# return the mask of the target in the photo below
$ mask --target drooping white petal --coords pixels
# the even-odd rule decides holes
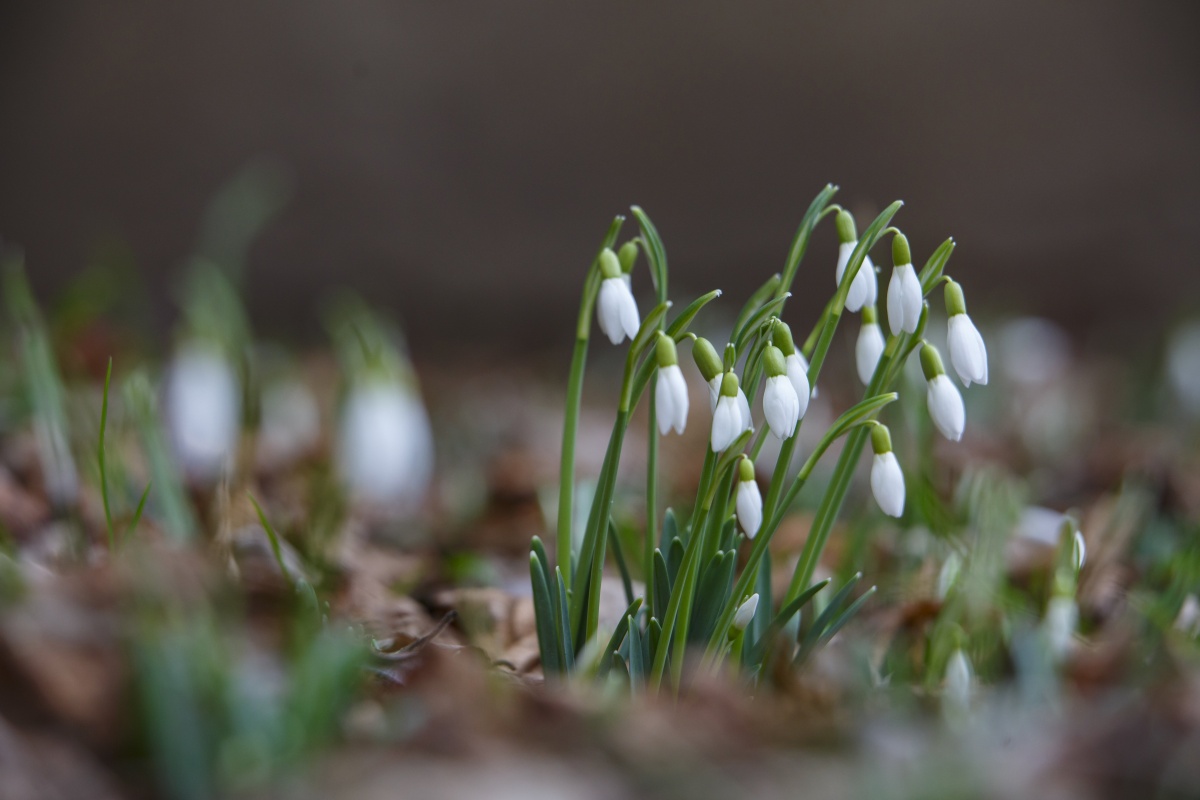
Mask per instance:
[[[233,453],[239,433],[241,416],[241,389],[233,366],[219,349],[194,342],[183,346],[177,353],[170,368],[165,389],[165,409],[168,428],[175,453],[186,472],[194,478],[206,481],[215,479]]]
[[[810,398],[816,394],[811,390],[807,374],[808,366],[801,354],[795,352],[785,358],[785,364],[788,378],[796,392],[799,404],[799,418],[803,419],[807,411]]]
[[[741,631],[747,628],[755,615],[759,602],[759,593],[754,593],[741,604],[737,610],[732,624],[734,629]]]
[[[743,432],[742,417],[736,397],[720,396],[713,414],[713,418],[710,444],[713,452],[723,452]]]
[[[736,500],[736,511],[739,524],[749,539],[753,539],[762,524],[763,508],[761,494],[756,481],[738,481]]]
[[[855,350],[857,374],[864,385],[869,384],[885,347],[885,340],[878,323],[866,323],[861,327]]]
[[[874,305],[877,303],[878,287],[878,282],[875,265],[869,255],[864,255],[863,263],[855,278],[856,282],[861,281],[864,287],[865,296],[863,305]]]
[[[988,367],[986,346],[977,328],[966,314],[955,314],[948,319],[948,345],[951,362],[965,387],[974,382],[984,386],[988,381]]]
[[[893,334],[897,335],[902,331],[910,333],[915,332],[919,323],[923,300],[920,282],[911,263],[895,266],[889,285],[887,303],[889,325]]]
[[[656,386],[656,414],[660,433],[665,436],[672,428],[678,433],[684,433],[689,405],[689,399],[685,380],[680,367],[675,364],[659,368]]]
[[[1078,572],[1086,562],[1086,543],[1081,532],[1082,531],[1076,530],[1073,539],[1073,559],[1075,570]]]
[[[763,409],[771,433],[780,439],[786,439],[794,434],[799,417],[799,400],[791,382],[785,374],[766,378],[763,400]]]
[[[941,374],[928,381],[927,404],[930,415],[936,427],[948,440],[957,441],[961,439],[965,426],[965,409],[962,398],[957,389],[945,374]]]
[[[753,423],[750,406],[747,398],[743,390],[739,386],[737,400],[738,410],[741,417],[741,424],[738,433],[753,429]]]
[[[1045,616],[1042,623],[1042,632],[1047,648],[1054,659],[1059,662],[1067,656],[1078,625],[1078,607],[1073,597],[1055,595],[1048,603]]]
[[[710,411],[715,411],[723,380],[723,374],[718,373],[708,383],[710,402]]]
[[[426,412],[419,399],[397,381],[371,380],[352,387],[347,397],[341,420],[338,466],[344,481],[355,494],[365,500],[383,505],[414,506],[421,500],[432,476],[433,456],[433,438]]]
[[[874,456],[871,473],[871,485],[874,496],[881,510],[887,515],[898,518],[903,514],[906,493],[903,473],[894,453],[890,451]]]
[[[614,345],[619,344],[626,337],[633,339],[636,335],[640,326],[640,319],[636,303],[628,285],[620,276],[602,280],[597,302],[597,320],[600,327]]]

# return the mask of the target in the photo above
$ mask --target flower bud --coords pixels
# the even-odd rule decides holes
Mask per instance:
[[[744,430],[743,413],[738,399],[744,397],[739,388],[736,374],[732,370],[725,373],[721,381],[720,393],[714,410],[710,443],[713,452],[722,452],[732,444]]]
[[[736,509],[739,525],[746,534],[748,538],[753,539],[761,526],[763,514],[763,506],[761,494],[755,479],[753,462],[747,457],[743,456],[738,466],[739,474],[736,497]]]
[[[933,346],[926,344],[922,347],[920,358],[923,371],[927,381],[927,404],[930,415],[935,425],[945,438],[952,441],[960,441],[965,425],[965,408],[960,394],[946,375],[940,356]]]
[[[693,358],[705,381],[709,382],[723,374],[723,366],[721,358],[710,341],[699,336],[694,342],[692,348]]]
[[[733,623],[733,628],[738,631],[744,631],[753,619],[757,609],[760,597],[758,593],[754,593],[741,604],[736,611]]]
[[[635,265],[638,254],[638,246],[635,240],[630,240],[622,245],[617,254],[621,272],[626,275],[630,275]]]
[[[894,267],[888,290],[887,306],[889,326],[893,334],[898,335],[902,332],[914,333],[918,328],[923,304],[923,290],[919,279],[911,262],[911,254],[906,237],[898,233],[893,239],[893,257]]]
[[[885,347],[885,340],[877,321],[875,308],[872,304],[863,307],[862,317],[863,321],[856,344],[855,352],[856,362],[856,370],[861,382],[865,385],[869,385]]]
[[[689,398],[685,379],[677,361],[677,353],[674,340],[668,335],[659,332],[656,344],[656,359],[659,366],[655,391],[656,415],[660,434],[665,435],[673,428],[678,433],[682,434],[685,428],[689,406]]]
[[[890,433],[885,425],[877,424],[872,427],[871,437],[874,454],[871,472],[871,480],[872,492],[881,510],[887,515],[897,518],[903,515],[906,493],[903,473],[892,450]]]
[[[951,362],[965,387],[973,382],[985,386],[988,381],[988,362],[986,346],[979,331],[966,313],[965,302],[961,286],[948,278],[945,290],[945,300],[948,317],[948,327],[947,340]]]

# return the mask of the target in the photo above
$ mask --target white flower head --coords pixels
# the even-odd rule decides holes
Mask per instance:
[[[923,371],[927,381],[927,404],[930,415],[935,425],[945,438],[952,441],[960,441],[965,427],[965,409],[961,395],[945,373],[940,356],[933,346],[925,344],[922,348],[920,357]]]
[[[966,313],[965,302],[960,285],[947,278],[945,295],[948,318],[948,331],[947,340],[951,363],[966,388],[973,382],[982,385],[988,384],[988,360],[986,346],[979,331]]]
[[[1072,542],[1072,561],[1076,572],[1080,571],[1085,563],[1087,550],[1086,543],[1081,531],[1076,528]]]
[[[1173,627],[1187,636],[1194,637],[1200,635],[1200,602],[1195,594],[1187,594],[1173,623]]]
[[[732,444],[745,429],[743,419],[743,412],[739,402],[739,390],[737,377],[732,370],[723,375],[719,398],[714,409],[710,441],[712,452],[722,452]]]
[[[865,305],[877,303],[877,280],[874,265],[868,254],[864,254],[862,262],[853,279],[846,298],[845,307],[852,312],[857,312]],[[840,287],[853,252],[858,243],[854,220],[849,212],[842,210],[837,213],[836,222],[840,244],[836,272],[836,282]]]
[[[665,435],[672,429],[681,435],[685,429],[689,406],[689,399],[686,382],[681,369],[678,364],[675,343],[671,337],[660,332],[656,345],[656,356],[658,368],[655,397],[656,401],[656,414],[660,434]]]
[[[749,539],[753,539],[761,526],[763,514],[763,506],[761,494],[755,478],[753,461],[743,455],[738,466],[739,474],[736,495],[736,508],[737,518],[740,526]]]
[[[889,285],[887,301],[888,323],[893,334],[898,335],[902,332],[913,333],[917,330],[923,305],[923,293],[921,283],[911,262],[911,254],[906,237],[898,233],[893,239],[893,257],[894,267]]]
[[[640,326],[640,316],[628,282],[624,278],[616,254],[606,248],[600,255],[600,265],[603,278],[601,283],[597,300],[597,320],[601,329],[614,345],[619,344],[627,337],[632,340],[636,337]]]
[[[954,708],[965,709],[969,707],[973,680],[973,672],[969,659],[960,647],[952,653],[947,663],[944,684],[944,697]]]
[[[1065,595],[1055,595],[1049,600],[1042,624],[1042,633],[1046,647],[1055,661],[1062,661],[1068,653],[1078,626],[1079,611],[1075,599]]]
[[[796,393],[799,401],[799,418],[803,419],[807,411],[810,399],[817,395],[816,387],[810,387],[808,376],[809,363],[795,346],[789,326],[780,320],[775,320],[772,335],[773,344],[784,354],[786,374]]]
[[[759,593],[754,593],[739,606],[736,612],[733,622],[733,629],[740,631],[744,631],[753,619],[759,603]]]
[[[164,396],[166,422],[175,454],[187,475],[202,481],[214,481],[232,456],[237,444],[241,420],[241,386],[233,365],[219,347],[197,340],[182,345],[174,356],[167,376]]]
[[[881,510],[887,515],[898,518],[903,514],[906,495],[905,483],[903,473],[891,446],[890,433],[885,425],[874,425],[872,431],[872,444],[875,453],[870,476],[872,491]]]
[[[420,502],[428,486],[432,475],[434,445],[432,433],[426,412],[418,397],[396,379],[370,375],[351,386],[342,411],[338,455],[338,466],[344,482],[360,498],[382,506],[412,507]]]
[[[885,348],[885,339],[876,318],[875,308],[872,304],[863,308],[863,321],[855,347],[856,370],[861,382],[865,385],[869,385],[874,374],[876,367]]]
[[[767,345],[764,351],[764,363],[767,377],[764,390],[763,409],[769,427],[773,435],[780,439],[786,439],[794,435],[800,416],[800,400],[792,383],[787,374],[787,368],[782,351],[773,345]]]

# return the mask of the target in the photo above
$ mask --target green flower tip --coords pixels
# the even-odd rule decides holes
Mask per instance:
[[[944,293],[947,315],[952,316],[966,313],[965,298],[960,284],[947,277]]]
[[[912,259],[911,252],[908,241],[905,235],[901,233],[897,233],[893,238],[892,243],[892,250],[893,262],[895,266],[900,266],[912,263]]]
[[[733,370],[730,370],[724,374],[720,395],[726,397],[737,397],[739,389],[739,382],[737,377]]]
[[[939,353],[935,347],[927,343],[922,346],[920,354],[920,359],[923,372],[927,381],[932,380],[937,376],[945,374],[945,371],[941,357]]]
[[[784,355],[781,350],[773,345],[769,345],[765,348],[763,358],[766,371],[768,377],[774,377],[786,375],[786,368]]]
[[[886,425],[880,424],[872,426],[871,436],[872,446],[875,453],[879,455],[892,451],[892,446],[890,432]]]
[[[711,381],[723,372],[721,359],[711,342],[703,337],[698,337],[693,344],[692,351],[693,358],[706,382]]]
[[[852,243],[857,241],[857,235],[855,223],[853,216],[848,212],[843,209],[838,211],[836,218],[836,225],[839,241],[841,243]]]
[[[878,323],[878,315],[876,307],[874,304],[867,304],[863,306],[861,314],[863,324],[865,325]]]
[[[617,254],[621,271],[626,274],[630,274],[636,262],[638,254],[638,246],[635,240],[629,240],[621,246]]]
[[[739,465],[739,480],[742,482],[753,482],[755,479],[755,470],[753,462],[749,457],[743,455],[740,460]]]
[[[599,261],[600,268],[603,278],[607,279],[620,277],[622,270],[620,262],[616,254],[609,248],[605,248],[600,252]]]
[[[658,365],[661,368],[676,365],[678,362],[676,345],[672,337],[660,331],[657,336],[656,347],[656,357]]]
[[[773,343],[783,354],[786,357],[795,353],[796,349],[789,325],[781,320],[776,319],[772,332],[772,339]]]

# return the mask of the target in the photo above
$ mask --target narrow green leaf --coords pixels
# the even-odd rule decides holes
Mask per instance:
[[[549,586],[553,580],[553,574],[550,568],[552,563],[549,559],[543,542],[540,537],[535,535],[532,540],[531,545],[531,551],[537,558],[543,571],[547,586]]]
[[[561,644],[557,632],[557,621],[543,567],[536,552],[530,554],[530,566],[532,590],[535,613],[535,624],[543,669],[546,677],[563,672],[560,657]]]
[[[653,564],[654,572],[652,606],[652,616],[662,618],[667,608],[672,584],[666,561],[663,556],[661,550],[655,549],[653,556]]]
[[[861,572],[851,577],[846,582],[831,599],[828,605],[807,630],[800,641],[802,654],[812,650],[817,645],[824,630],[833,620],[837,615],[862,576]]]
[[[610,517],[609,524],[609,534],[608,539],[611,544],[615,560],[621,576],[627,603],[632,603],[634,599],[631,576],[624,556],[618,532],[615,524]]]
[[[679,571],[683,561],[685,547],[681,539],[675,538],[672,542],[667,555],[666,562],[669,584],[673,587],[678,577]]]
[[[659,548],[665,550],[669,545],[669,543],[679,536],[679,526],[677,518],[672,508],[667,508],[664,516],[660,538]]]
[[[602,678],[606,675],[612,664],[611,657],[617,650],[626,636],[628,625],[628,620],[636,616],[642,604],[642,598],[636,598],[619,621],[604,650],[600,657],[598,675]]]
[[[688,326],[703,307],[713,300],[721,296],[722,290],[713,290],[696,299],[680,312],[667,328],[666,333],[677,341],[682,340]]]
[[[689,634],[689,642],[705,642],[712,631],[717,615],[727,600],[732,587],[737,554],[730,552],[718,553],[720,554],[710,562],[700,583],[694,608],[692,625]]]
[[[642,636],[639,627],[631,616],[626,618],[628,631],[629,653],[629,668],[631,683],[631,688],[635,694],[640,693],[644,685],[646,673],[646,658]]]
[[[558,602],[560,614],[559,625],[559,637],[562,644],[563,671],[568,672],[574,670],[574,663],[575,647],[571,633],[569,617],[569,602],[567,590],[562,575],[561,569],[556,568],[556,581],[558,593]]]
[[[143,514],[145,507],[153,482],[149,480],[140,498],[125,534],[122,540],[127,540],[130,535],[137,529]]]
[[[752,293],[738,314],[733,327],[730,341],[736,341],[739,333],[743,330],[754,313],[758,310],[775,295],[782,282],[782,276],[776,272],[768,280]]]
[[[295,581],[284,561],[278,536],[258,501],[251,493],[247,492],[247,496],[250,500],[255,510],[259,520],[268,538],[273,555],[280,570],[288,584],[294,586]]]
[[[112,359],[110,355],[107,365],[103,389],[97,456],[102,501],[110,552],[114,549],[116,542],[115,530],[111,514],[106,465],[105,438],[107,425],[110,383],[112,368]]]
[[[665,248],[655,226],[645,212],[637,205],[631,207],[631,211],[639,224],[646,253],[651,265],[651,271],[660,300],[664,299],[667,295],[667,280],[668,276],[667,259]]]
[[[946,265],[956,246],[952,238],[948,238],[936,249],[921,270],[919,276],[924,294],[927,294],[933,290],[944,271]]]

